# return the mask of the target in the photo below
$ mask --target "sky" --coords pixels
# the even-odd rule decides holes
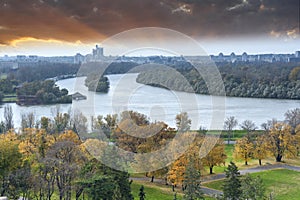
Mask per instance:
[[[241,53],[246,52],[250,54],[261,53],[292,53],[300,48],[299,25],[299,0],[0,0],[0,56],[21,54],[30,55],[73,55],[78,52],[85,54],[90,53],[95,44],[100,44],[108,38],[121,32],[136,28],[149,27],[159,27],[174,30],[186,35],[197,41],[208,54],[217,54],[221,52],[228,54],[232,52]],[[181,41],[172,41],[172,45],[176,44],[183,45]]]

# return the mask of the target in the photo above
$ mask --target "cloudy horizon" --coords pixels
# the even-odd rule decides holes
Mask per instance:
[[[250,54],[261,53],[292,53],[297,50],[300,43],[299,32],[299,0],[293,0],[200,0],[163,0],[159,1],[147,0],[109,0],[81,0],[77,1],[69,0],[0,0],[0,56],[21,54],[54,55],[73,55],[78,52],[84,54],[89,53],[94,45],[118,33],[131,29],[145,27],[160,27],[178,31],[198,41],[208,54],[217,54],[221,52],[228,54],[232,52],[239,54],[245,51]]]

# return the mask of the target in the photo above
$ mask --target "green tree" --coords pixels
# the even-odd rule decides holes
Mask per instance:
[[[240,173],[235,163],[231,162],[230,163],[226,170],[225,169],[226,178],[223,187],[223,191],[224,199],[237,200],[239,200],[242,194],[241,187]]]
[[[80,189],[82,193],[83,190],[88,196],[90,198],[94,200],[100,200],[104,199],[111,200],[132,200],[133,198],[131,191],[129,178],[129,174],[126,172],[118,171],[108,167],[102,164],[96,159],[92,159],[91,161],[87,162],[81,171],[80,176],[80,180],[76,183]]]
[[[256,177],[252,177],[248,174],[247,174],[242,178],[241,185],[241,190],[242,192],[241,199],[243,199],[260,200],[264,199],[265,187],[264,187],[262,179],[258,176]]]
[[[145,200],[146,198],[146,193],[144,192],[144,188],[143,184],[140,188],[139,193],[139,199],[141,200]]]
[[[0,103],[2,103],[4,96],[4,95],[1,91],[0,93]]]
[[[10,174],[20,166],[21,162],[21,158],[22,156],[19,151],[18,147],[18,143],[17,141],[13,141],[5,135],[2,135],[2,137],[0,137],[0,196],[4,196],[8,189],[9,177]]]
[[[184,195],[184,199],[187,200],[193,200],[204,199],[202,190],[201,189],[201,182],[200,178],[201,176],[200,171],[199,171],[195,169],[195,165],[192,159],[189,159],[189,160],[185,173],[183,183]]]

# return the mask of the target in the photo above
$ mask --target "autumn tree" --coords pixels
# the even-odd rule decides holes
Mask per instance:
[[[168,174],[168,181],[172,184],[172,188],[174,192],[176,186],[182,184],[184,179],[184,174],[186,170],[186,168],[188,161],[187,157],[183,156],[182,156],[175,161],[174,161],[170,167]]]
[[[200,171],[203,167],[201,163],[201,159],[199,155],[200,148],[203,141],[203,137],[196,135],[193,142],[192,142],[187,150],[182,154],[181,152],[181,156],[170,165],[169,170],[167,177],[168,181],[172,184],[174,191],[174,187],[183,183],[184,177],[185,172],[190,159],[194,160],[193,161],[193,165],[196,170]],[[188,137],[195,133],[192,132],[187,132],[185,137]],[[174,154],[178,153],[175,151],[178,149],[174,149],[173,155]],[[179,142],[182,142],[180,143],[186,142],[185,139]]]
[[[248,165],[248,161],[253,157],[253,152],[254,146],[252,142],[248,137],[244,137],[236,141],[234,152],[234,157],[237,159],[243,159],[241,160],[245,161],[245,165]]]
[[[242,194],[241,187],[241,180],[240,173],[235,163],[231,162],[225,171],[225,173],[226,177],[223,186],[223,191],[224,199],[237,200],[239,200]]]
[[[225,146],[223,140],[213,136],[207,136],[201,146],[201,158],[203,155],[203,158],[201,160],[203,165],[209,167],[210,174],[214,173],[213,172],[213,167],[216,166],[223,164],[225,164],[225,161],[227,157],[225,153]]]
[[[278,123],[274,125],[274,126],[267,135],[267,149],[270,153],[270,154],[274,156],[276,160],[276,162],[281,162],[284,156],[289,157],[295,157],[297,154],[297,147],[296,138],[295,136],[291,134],[292,130],[291,126],[286,124],[280,123]]]
[[[224,123],[224,128],[227,132],[227,140],[229,145],[231,134],[233,138],[234,137],[233,134],[233,130],[238,124],[238,122],[237,118],[236,120],[234,116],[229,116],[231,117],[228,117]]]
[[[47,134],[45,130],[44,129],[26,128],[23,132],[21,136],[22,140],[19,144],[19,149],[23,156],[23,160],[32,164],[36,164],[39,160],[40,158],[44,158],[47,150],[48,150],[50,146],[54,143],[55,139],[52,135]]]
[[[268,155],[267,147],[267,143],[268,143],[266,135],[261,135],[257,137],[256,138],[254,142],[253,153],[253,158],[258,159],[259,163],[259,165],[262,165],[262,159],[265,159]]]

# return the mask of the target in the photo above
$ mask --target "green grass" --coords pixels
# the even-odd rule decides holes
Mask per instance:
[[[3,100],[2,99],[3,103],[16,102],[17,101],[17,97],[16,94],[5,94]]]
[[[294,200],[299,199],[300,195],[300,172],[297,172],[285,169],[278,169],[274,170],[270,170],[251,174],[251,176],[259,176],[261,177],[266,188],[266,195],[271,193],[272,192],[275,196],[276,200],[285,200],[287,199],[291,200],[296,199]],[[207,187],[213,188],[215,189],[222,190],[222,187],[224,180],[219,180],[221,181],[216,181],[203,184]]]
[[[0,74],[0,79],[6,79],[7,78],[7,74],[3,73]]]
[[[133,182],[131,185],[132,193],[134,197],[135,200],[137,200],[139,199],[138,195],[141,185],[144,185],[144,191],[146,194],[146,199],[149,200],[173,200],[174,198],[174,194],[170,188],[159,187],[159,186],[153,184],[141,182]],[[177,194],[178,199],[182,199],[182,195],[181,194]]]
[[[139,196],[138,196],[141,185],[145,186],[144,187],[144,191],[146,194],[146,199],[149,200],[173,200],[174,198],[174,191],[173,193],[170,186],[160,185],[158,185],[153,183],[147,182],[134,181],[131,185],[132,194],[133,194],[135,200],[139,200]],[[183,199],[183,195],[180,190],[180,192],[177,193],[177,198],[178,200],[182,200]],[[205,196],[205,199],[208,200],[214,200],[216,199],[208,196]],[[178,187],[177,190],[179,190]]]

